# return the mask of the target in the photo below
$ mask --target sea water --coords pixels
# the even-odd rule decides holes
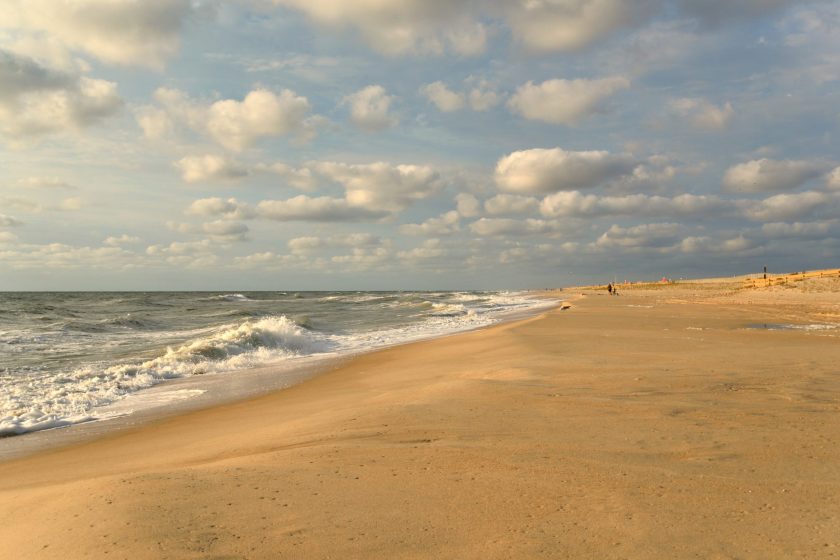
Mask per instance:
[[[278,374],[294,363],[321,356],[343,356],[409,341],[490,325],[513,313],[535,311],[548,304],[528,293],[494,292],[274,292],[208,293],[203,292],[85,293],[0,293],[0,436],[8,436],[102,419],[131,410],[119,405],[168,380],[203,375],[224,376],[233,383],[238,372],[266,364],[284,363]],[[201,390],[176,392],[185,398]]]

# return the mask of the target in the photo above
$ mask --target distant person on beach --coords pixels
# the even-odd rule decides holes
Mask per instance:
[[[613,295],[613,287],[611,283],[609,283],[607,287],[607,292],[608,290],[609,295]]]

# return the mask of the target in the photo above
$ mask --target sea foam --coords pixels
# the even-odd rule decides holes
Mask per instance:
[[[285,358],[328,351],[330,347],[329,339],[311,334],[286,317],[269,317],[220,328],[211,334],[168,349],[164,355],[137,363],[125,363],[113,365],[93,364],[67,372],[59,376],[41,375],[16,376],[3,380],[5,385],[0,407],[0,437],[87,421],[98,418],[90,413],[92,409],[109,404],[137,391],[153,386],[165,380],[192,375],[234,370]]]
[[[0,365],[0,437],[106,418],[158,401],[139,397],[144,390],[171,379],[200,375],[226,374],[260,365],[317,356],[352,354],[401,343],[486,326],[499,321],[505,313],[537,309],[553,304],[521,293],[477,292],[446,292],[290,293],[275,292],[249,294],[124,294],[107,306],[99,295],[68,295],[61,305],[51,303],[49,294],[28,296],[48,301],[23,301],[20,308],[37,308],[29,324],[0,322],[0,352],[9,359]],[[40,319],[45,309],[58,321],[45,322]],[[102,328],[70,328],[70,321]],[[118,404],[133,394],[129,402]]]

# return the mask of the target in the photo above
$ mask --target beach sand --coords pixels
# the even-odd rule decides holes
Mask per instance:
[[[590,289],[567,290],[558,295],[576,298],[568,310],[553,310],[537,318],[366,354],[300,385],[258,398],[169,418],[105,438],[0,464],[0,559],[126,558],[131,559],[196,558],[840,558],[840,330],[773,329],[762,325],[840,323],[840,280],[816,279],[789,286],[744,290],[739,279],[621,288],[618,298]]]

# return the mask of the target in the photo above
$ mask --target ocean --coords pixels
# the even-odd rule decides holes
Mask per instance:
[[[110,418],[160,404],[157,400],[140,398],[151,388],[179,378],[212,377],[216,386],[236,382],[238,374],[266,364],[282,364],[275,375],[290,376],[295,367],[319,358],[346,356],[392,345],[490,325],[516,314],[527,314],[552,304],[527,292],[245,292],[241,293],[173,292],[118,292],[29,293],[0,293],[0,436],[11,436]],[[186,399],[206,391],[196,382],[189,391],[173,392]]]

